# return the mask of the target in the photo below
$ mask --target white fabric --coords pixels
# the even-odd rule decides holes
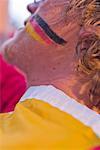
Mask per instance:
[[[65,94],[65,93],[60,90],[59,90],[54,87],[50,85],[48,86],[34,86],[30,87],[22,97],[20,101],[24,101],[26,99],[34,98],[38,99],[43,100],[43,101],[48,103],[55,107],[56,107],[65,112],[71,115],[75,118],[79,120],[84,124],[92,128],[95,133],[100,137],[100,115],[95,112],[91,110],[85,106],[79,103]]]

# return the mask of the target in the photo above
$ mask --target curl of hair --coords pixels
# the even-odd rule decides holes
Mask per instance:
[[[79,36],[79,40],[77,44],[76,50],[78,57],[78,70],[82,72],[83,72],[91,77],[89,95],[89,99],[90,103],[92,103],[94,107],[96,107],[100,112],[100,1],[94,0],[72,0],[72,4],[75,9],[80,8],[82,9],[82,13],[81,28],[85,29],[84,30],[84,32]]]

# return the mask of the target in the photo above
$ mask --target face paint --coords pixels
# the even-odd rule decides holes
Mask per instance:
[[[26,31],[36,40],[43,44],[47,44],[49,45],[55,43],[60,44],[58,45],[63,45],[67,43],[65,40],[60,37],[54,32],[53,33],[52,29],[50,29],[49,25],[38,15],[34,15],[36,16],[32,16],[32,18],[27,22],[26,27]]]
[[[35,20],[35,18],[32,22],[31,20],[31,24],[32,26],[35,30],[40,36],[47,44],[52,44],[53,42],[45,33],[43,30],[38,24]]]
[[[46,43],[41,37],[39,33],[37,32],[36,31],[33,27],[31,23],[32,22],[28,22],[26,26],[26,30],[32,38],[36,40],[42,44],[46,44]]]

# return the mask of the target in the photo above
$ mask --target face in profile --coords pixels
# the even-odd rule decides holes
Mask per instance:
[[[79,26],[77,22],[77,19],[73,21],[72,17],[76,17],[76,13],[74,13],[67,15],[67,11],[69,10],[69,1],[63,0],[47,0],[37,4],[32,4],[28,5],[28,10],[32,13],[30,17],[26,22],[24,28],[19,30],[18,31],[13,38],[5,43],[4,50],[5,56],[7,60],[11,63],[16,65],[21,68],[21,69],[27,73],[28,73],[30,69],[29,65],[30,66],[32,66],[31,68],[33,71],[37,71],[35,69],[35,65],[33,64],[38,64],[37,68],[40,68],[44,66],[44,64],[49,64],[53,65],[53,61],[52,60],[57,57],[58,57],[57,50],[68,49],[73,50],[75,46],[75,40],[77,40],[78,36]],[[69,55],[67,50],[66,52],[66,56]],[[64,52],[63,54],[60,55],[64,55]]]
[[[77,47],[77,51],[78,59],[77,63],[79,72],[81,77],[79,79],[77,76],[77,80],[82,84],[77,91],[78,99],[91,99],[91,102],[88,103],[94,102],[98,102],[98,95],[99,91],[97,86],[99,82],[96,83],[96,81],[99,81],[100,63],[99,62],[99,39],[100,35],[98,31],[99,31],[99,27],[98,14],[94,18],[94,14],[99,10],[98,4],[96,1],[88,0],[90,1],[68,0],[45,0],[44,2],[38,3],[28,5],[28,10],[32,13],[25,23],[25,27],[17,32],[13,38],[4,45],[4,54],[7,60],[11,63],[17,66],[23,70],[27,74],[27,78],[30,79],[31,83],[34,83],[34,81],[39,81],[40,79],[44,82],[40,82],[43,84],[46,79],[49,81],[55,79],[54,77],[58,78],[65,78],[66,74],[70,74],[70,70],[75,70],[76,60],[76,45]],[[83,88],[83,83],[81,81],[89,88]],[[78,96],[80,87],[83,89]],[[81,78],[85,74],[83,81]],[[74,71],[73,75],[74,77],[75,73]]]

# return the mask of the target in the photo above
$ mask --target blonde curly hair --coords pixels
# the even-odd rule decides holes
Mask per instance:
[[[78,42],[76,47],[76,51],[78,56],[78,71],[84,72],[86,75],[91,77],[89,95],[89,101],[91,105],[92,103],[92,108],[97,108],[100,113],[100,1],[94,0],[71,0],[71,8],[74,9],[81,9],[82,14],[80,25],[83,30],[82,34],[80,34]]]

